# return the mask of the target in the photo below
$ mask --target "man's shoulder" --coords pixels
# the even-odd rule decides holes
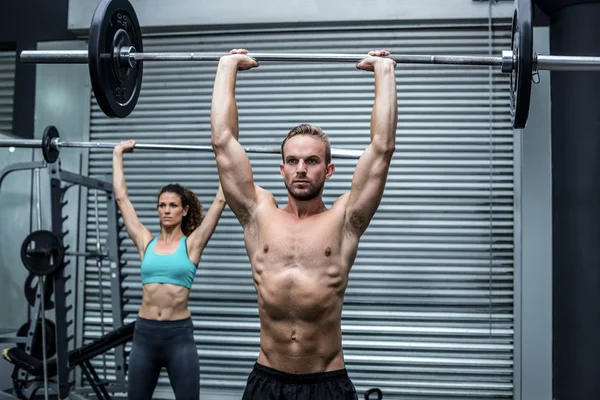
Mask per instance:
[[[267,210],[273,208],[277,208],[279,207],[276,200],[274,195],[269,191],[255,184],[256,188],[256,194],[255,201],[256,209]]]
[[[334,208],[342,208],[346,206],[350,193],[348,192],[343,194],[335,200],[332,206],[332,210]]]
[[[256,197],[257,201],[260,201],[265,202],[263,201],[275,202],[275,196],[269,191],[265,189],[260,186],[255,184],[256,192]]]

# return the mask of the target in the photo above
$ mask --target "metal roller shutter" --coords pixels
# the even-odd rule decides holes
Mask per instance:
[[[446,66],[399,65],[397,69],[399,116],[396,152],[381,206],[363,238],[350,277],[343,314],[343,342],[348,370],[360,394],[370,387],[382,388],[385,399],[513,398],[513,132],[510,121],[507,77],[495,69]],[[240,123],[240,142],[245,146],[278,144],[291,127],[304,121],[319,125],[330,135],[335,148],[364,149],[368,143],[370,114],[373,100],[373,76],[350,65],[330,63],[316,64],[264,63],[260,68],[239,74],[237,93]],[[202,393],[240,394],[259,350],[259,325],[255,294],[240,225],[227,207],[200,265],[190,299],[200,360]],[[241,46],[256,51],[366,53],[369,49],[386,48],[395,53],[488,55],[490,50],[487,21],[465,23],[303,28],[296,30],[227,31],[146,37],[144,51],[224,51]],[[216,63],[155,62],[144,64],[144,80],[138,106],[127,119],[108,119],[91,99],[91,141],[117,141],[132,138],[144,143],[186,143],[210,146],[209,111]],[[138,152],[126,155],[125,170],[130,196],[144,225],[158,233],[155,199],[161,185],[177,181],[192,188],[208,208],[218,185],[213,153]],[[141,300],[139,261],[131,240],[125,238],[125,295],[129,302],[125,307],[126,321],[134,320]],[[281,205],[287,198],[278,172],[279,156],[250,154],[256,182],[274,193]],[[97,337],[99,328],[97,268],[91,260],[87,266],[84,341]],[[349,188],[356,160],[336,160],[337,171],[325,187],[327,206]],[[510,47],[510,21],[494,21],[491,49],[495,55]],[[90,150],[89,173],[95,177],[111,174],[111,152]],[[89,250],[95,250],[94,200],[90,194],[87,213]],[[167,396],[172,393],[165,373],[157,391]],[[102,243],[106,235],[106,206],[101,202]],[[104,282],[104,299],[111,295],[107,277]]]
[[[13,114],[14,92],[15,79],[16,59],[16,51],[0,51],[0,134],[13,134]]]

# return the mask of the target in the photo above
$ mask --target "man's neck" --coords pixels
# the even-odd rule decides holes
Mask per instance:
[[[287,212],[301,219],[317,214],[321,213],[327,209],[322,200],[322,196],[318,196],[311,200],[305,201],[296,200],[288,194],[288,205],[283,208],[283,211]]]

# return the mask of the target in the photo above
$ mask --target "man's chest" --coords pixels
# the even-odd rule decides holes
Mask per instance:
[[[258,221],[256,241],[256,251],[263,254],[263,256],[274,256],[291,259],[320,258],[329,258],[339,254],[343,237],[343,222],[336,218],[328,216],[315,216],[300,220],[286,217],[274,218],[268,218]]]

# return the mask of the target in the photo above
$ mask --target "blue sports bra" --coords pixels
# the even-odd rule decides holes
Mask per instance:
[[[157,254],[154,250],[158,238],[155,238],[147,245],[141,265],[141,273],[142,285],[150,283],[167,283],[182,286],[190,289],[194,280],[197,266],[189,259],[187,251],[186,242],[187,237],[183,236],[176,250],[170,254]]]

